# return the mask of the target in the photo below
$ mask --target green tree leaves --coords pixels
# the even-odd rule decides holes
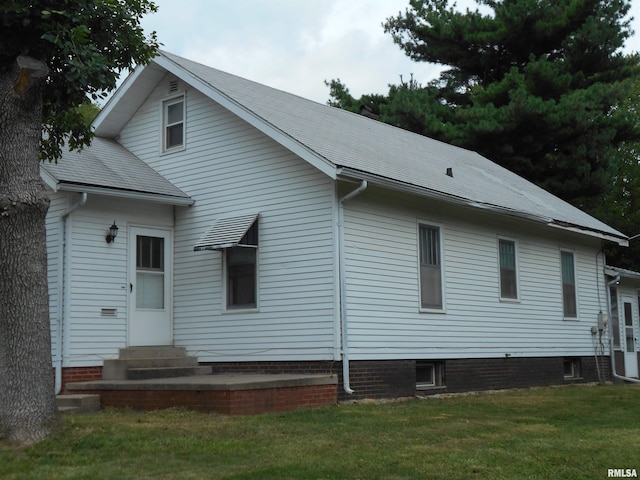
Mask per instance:
[[[87,96],[94,100],[105,97],[114,88],[121,72],[152,59],[158,47],[155,32],[146,38],[139,22],[144,14],[158,10],[154,3],[148,0],[59,0],[39,1],[16,0],[0,3],[0,74],[7,71],[18,55],[25,54],[43,61],[49,66],[49,74],[43,93],[43,109],[45,136],[42,143],[41,157],[45,159],[54,160],[60,156],[64,139],[68,137],[70,148],[78,148],[89,144],[92,134],[76,108],[84,102]]]

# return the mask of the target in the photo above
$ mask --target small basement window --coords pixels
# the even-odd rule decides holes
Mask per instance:
[[[580,359],[574,358],[564,358],[563,362],[564,368],[564,379],[571,379],[580,378],[580,370],[581,372],[580,363]]]
[[[418,390],[444,386],[444,368],[442,362],[424,361],[416,361],[416,387]]]

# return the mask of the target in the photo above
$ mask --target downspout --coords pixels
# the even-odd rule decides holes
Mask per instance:
[[[65,312],[68,302],[64,301],[68,290],[64,288],[65,274],[67,270],[67,261],[66,248],[67,244],[66,237],[66,225],[69,215],[75,210],[85,205],[87,198],[87,192],[82,192],[80,200],[66,209],[60,216],[58,238],[58,261],[57,284],[58,311],[57,314],[57,336],[56,349],[58,356],[55,368],[55,394],[57,395],[61,392],[62,384],[63,346],[64,322],[66,317]]]
[[[342,353],[343,381],[343,387],[345,392],[350,395],[355,392],[350,388],[349,373],[349,352],[347,314],[346,285],[345,250],[344,229],[344,203],[353,198],[365,190],[368,184],[366,180],[362,180],[360,186],[339,200],[338,238],[339,246],[339,264],[340,286],[340,302]]]
[[[620,279],[620,275],[617,275],[614,279],[607,283],[607,303],[609,318],[610,353],[611,363],[612,376],[617,379],[633,383],[637,383],[640,384],[640,379],[627,377],[616,374],[615,356],[614,343],[613,324],[612,320],[611,299],[611,286],[619,283]]]

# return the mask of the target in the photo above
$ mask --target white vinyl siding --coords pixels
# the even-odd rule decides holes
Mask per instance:
[[[51,328],[52,356],[54,362],[59,360],[57,348],[58,334],[58,324],[60,303],[59,292],[60,271],[61,249],[59,244],[61,231],[60,226],[60,217],[69,205],[68,200],[68,194],[60,193],[50,193],[50,206],[46,217],[48,277],[49,295],[49,311]]]
[[[67,251],[71,252],[65,273],[65,300],[64,361],[63,366],[100,366],[104,358],[117,358],[118,350],[127,346],[127,309],[129,298],[127,263],[128,225],[147,225],[171,227],[173,220],[173,210],[170,206],[122,200],[89,194],[85,205],[72,212],[67,223],[67,237],[69,244]],[[47,219],[47,235],[52,243],[57,236],[57,224],[62,210],[56,208],[49,211]],[[105,238],[114,218],[119,229],[117,238],[108,245]],[[50,301],[52,313],[58,306],[56,283],[50,285],[50,291],[54,296]],[[72,196],[73,201],[77,201],[78,196]]]
[[[366,202],[358,196],[345,206],[345,235],[350,353],[353,360],[415,358],[428,359],[536,356],[583,356],[592,353],[592,340],[583,322],[563,322],[562,286],[558,245],[568,241],[565,234],[525,223],[513,223],[490,214],[475,212],[409,196],[397,195],[393,200],[388,196]],[[441,226],[446,313],[421,314],[416,307],[419,303],[418,239],[415,230],[416,220],[430,217]],[[581,296],[580,311],[585,319],[594,318],[607,302],[602,281],[602,256],[595,262],[600,245],[597,240],[580,246],[580,236],[570,237],[575,243],[576,276],[579,290],[589,293]],[[518,238],[518,256],[519,302],[500,302],[499,259],[496,254],[496,232]]]
[[[174,342],[197,355],[201,361],[234,361],[327,360],[336,359],[339,339],[335,331],[337,309],[335,271],[335,188],[332,180],[237,117],[194,90],[188,89],[186,111],[189,124],[186,150],[167,156],[157,156],[157,106],[167,88],[164,81],[158,86],[121,134],[120,142],[193,198],[197,203],[191,208],[176,208],[174,291]],[[217,218],[256,212],[260,214],[258,309],[226,309],[223,251],[194,251],[194,246]]]

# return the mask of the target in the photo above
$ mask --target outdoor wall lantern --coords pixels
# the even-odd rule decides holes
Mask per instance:
[[[118,228],[114,221],[110,228],[109,229],[109,233],[106,237],[106,243],[110,243],[114,241],[116,237],[118,232]]]

